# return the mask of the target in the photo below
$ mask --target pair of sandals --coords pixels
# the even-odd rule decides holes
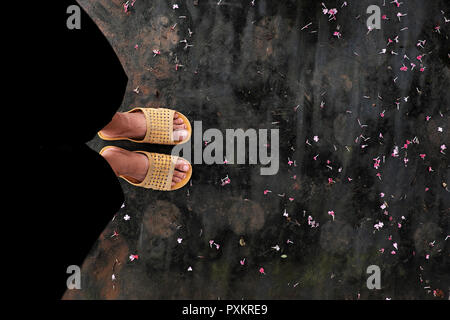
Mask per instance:
[[[149,167],[146,176],[142,182],[136,181],[133,178],[121,175],[120,177],[134,186],[161,191],[173,191],[181,188],[186,185],[192,175],[192,167],[188,160],[179,157],[170,155],[146,152],[147,151],[134,151],[146,155],[149,161]],[[145,137],[141,140],[136,140],[125,137],[111,138],[106,137],[99,132],[97,133],[101,139],[109,141],[126,140],[138,143],[145,143],[169,145],[175,145],[184,143],[190,140],[192,132],[192,128],[189,121],[181,112],[176,112],[186,126],[186,130],[188,134],[186,138],[180,141],[174,141],[173,134],[173,122],[175,111],[170,109],[162,108],[135,108],[127,112],[131,113],[140,111],[145,115],[147,131]],[[172,180],[175,166],[179,158],[189,164],[189,170],[185,173],[186,177],[172,187]],[[101,154],[110,148],[122,149],[114,146],[106,146],[99,152]]]

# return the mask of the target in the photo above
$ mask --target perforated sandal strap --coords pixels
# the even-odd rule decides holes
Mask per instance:
[[[173,137],[173,122],[175,111],[170,109],[162,108],[136,108],[129,111],[130,113],[138,110],[142,112],[145,116],[146,120],[146,134],[143,140],[137,141],[135,142],[143,142],[156,144],[160,144],[171,145],[175,144]]]
[[[141,151],[136,151],[138,152],[144,154],[148,157],[149,161],[149,166],[146,177],[144,179],[140,184],[133,184],[139,187],[143,187],[149,189],[164,191],[170,191],[172,182],[173,175],[178,158],[177,156],[174,156],[162,154],[152,153]]]

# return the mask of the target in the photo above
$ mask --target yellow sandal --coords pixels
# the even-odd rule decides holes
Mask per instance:
[[[147,174],[143,181],[139,183],[130,177],[124,176],[119,176],[134,186],[161,191],[173,191],[181,188],[187,184],[192,175],[192,165],[185,159],[180,157],[163,154],[144,152],[146,151],[135,151],[133,152],[141,153],[147,156],[149,160],[149,166]],[[186,173],[186,177],[172,187],[172,179],[176,163],[179,158],[189,163],[189,169]],[[110,148],[122,149],[114,146],[107,146],[100,151],[100,155],[106,150]]]
[[[191,138],[192,130],[190,122],[184,115],[177,111],[164,108],[134,108],[126,113],[131,113],[141,111],[145,115],[147,131],[145,137],[141,140],[137,140],[125,137],[111,138],[106,137],[99,132],[98,133],[99,137],[104,140],[110,141],[123,140],[127,140],[138,143],[145,143],[169,145],[175,145],[187,142]],[[186,131],[188,132],[188,136],[183,141],[174,141],[173,136],[173,120],[175,111],[183,121],[186,126]]]

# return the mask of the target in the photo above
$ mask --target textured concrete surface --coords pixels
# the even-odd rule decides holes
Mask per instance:
[[[116,51],[130,80],[120,112],[136,106],[169,106],[181,111],[192,121],[202,121],[203,129],[280,129],[280,169],[276,176],[260,176],[259,165],[195,164],[191,184],[179,191],[167,193],[138,189],[121,182],[127,201],[102,234],[83,265],[82,290],[65,294],[68,299],[441,299],[449,296],[449,181],[448,168],[450,83],[449,8],[444,1],[404,1],[399,7],[389,1],[338,1],[323,2],[328,9],[337,8],[336,20],[323,13],[321,1],[252,1],[225,0],[135,1],[126,14],[123,1],[79,0],[80,4],[96,22]],[[131,150],[141,149],[169,153],[170,147],[134,145],[128,142],[106,143],[95,137],[89,144],[95,151],[110,143]],[[377,3],[386,19],[382,19],[381,28],[368,33],[366,7]],[[378,265],[381,269],[381,290],[367,290],[368,265]],[[225,176],[230,178],[230,184],[221,184]],[[391,155],[398,145],[398,156]],[[408,15],[397,18],[398,12]]]

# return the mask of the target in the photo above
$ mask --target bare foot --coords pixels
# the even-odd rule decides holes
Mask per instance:
[[[149,161],[146,155],[117,148],[108,148],[101,154],[107,161],[117,176],[123,176],[130,177],[138,183],[142,182],[145,178],[149,167]],[[172,187],[186,177],[186,173],[189,169],[189,165],[186,161],[179,159],[176,164],[172,180]]]
[[[110,123],[106,127],[101,130],[102,135],[108,138],[116,138],[125,137],[137,140],[141,140],[145,137],[147,129],[146,126],[146,119],[144,115],[140,110],[136,112],[128,113],[116,113]],[[176,111],[174,114],[173,125],[174,130],[173,135],[174,141],[183,141],[188,135],[186,128],[186,124],[184,124],[183,120]]]

